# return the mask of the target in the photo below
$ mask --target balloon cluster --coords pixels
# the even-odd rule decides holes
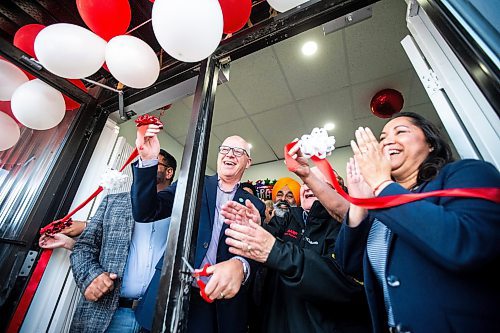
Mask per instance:
[[[58,23],[46,27],[39,24],[29,24],[19,28],[14,37],[14,45],[36,59],[50,72],[66,79],[85,92],[86,88],[81,79],[92,75],[102,67],[106,68],[118,81],[129,87],[140,89],[145,88],[153,84],[159,76],[160,66],[157,56],[152,48],[142,40],[126,34],[132,17],[129,0],[76,0],[78,12],[89,29],[74,24]],[[243,28],[250,18],[253,0],[150,0],[153,4],[151,21],[154,33],[159,43],[168,54],[183,62],[198,62],[210,56],[218,46],[223,34],[232,34]],[[18,68],[0,57],[0,109],[3,113],[0,119],[0,150],[10,149],[18,140],[19,123],[31,129],[44,130],[57,126],[64,116],[66,110],[73,110],[79,107],[78,103],[26,72]],[[302,4],[305,0],[268,0],[270,5],[278,11],[283,12]]]
[[[175,59],[185,62],[197,62],[206,58],[215,51],[219,44],[223,33],[228,34],[235,33],[245,26],[250,17],[252,6],[252,0],[156,0],[153,5],[152,16],[152,24],[154,33],[159,43],[166,52]],[[268,0],[269,4],[278,11],[282,12],[293,9],[307,0]],[[189,13],[189,15],[180,15],[180,13]]]

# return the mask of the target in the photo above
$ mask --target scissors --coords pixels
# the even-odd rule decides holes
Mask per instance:
[[[187,274],[191,274],[196,280],[196,282],[200,289],[200,294],[203,299],[208,303],[212,303],[214,300],[211,299],[206,295],[205,290],[206,285],[205,282],[200,279],[200,277],[207,277],[211,275],[212,275],[212,273],[208,273],[207,270],[211,265],[207,263],[203,268],[201,271],[195,271],[195,270],[189,263],[186,258],[182,257],[182,259],[186,265],[190,272],[186,272],[182,271],[181,273]]]

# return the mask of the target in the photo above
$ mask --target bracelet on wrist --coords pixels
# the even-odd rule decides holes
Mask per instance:
[[[375,196],[377,196],[377,192],[381,187],[383,185],[389,182],[392,182],[392,180],[390,179],[386,180],[385,180],[378,184],[373,190],[374,197]]]

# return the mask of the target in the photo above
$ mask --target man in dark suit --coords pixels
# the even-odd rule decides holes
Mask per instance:
[[[199,296],[199,289],[192,287],[189,310],[188,332],[224,332],[231,333],[247,331],[247,305],[246,292],[248,279],[252,270],[248,260],[231,254],[225,242],[226,237],[224,231],[227,227],[221,214],[221,206],[230,200],[243,203],[248,199],[257,207],[264,217],[265,204],[239,187],[244,172],[251,164],[249,144],[239,136],[232,136],[225,139],[219,149],[217,164],[217,175],[205,176],[194,265],[195,268],[201,268],[207,263],[212,265],[208,271],[212,274],[205,290],[208,297],[216,301],[208,304]],[[175,183],[168,188],[157,193],[154,189],[159,143],[157,135],[160,129],[155,125],[149,125],[145,135],[139,132],[136,143],[140,153],[140,160],[133,166],[134,178],[131,195],[134,218],[139,221],[149,222],[171,216],[176,187]],[[147,329],[151,329],[153,315],[161,268],[163,263],[161,259],[157,266],[157,270],[140,305],[136,312],[137,321]],[[144,141],[144,136],[149,138]]]

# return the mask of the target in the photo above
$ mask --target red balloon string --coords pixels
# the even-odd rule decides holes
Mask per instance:
[[[335,189],[341,196],[354,205],[368,209],[380,209],[393,207],[431,197],[466,197],[483,199],[495,202],[500,204],[500,188],[459,188],[433,191],[422,193],[413,193],[370,198],[357,198],[349,196],[342,188],[338,182],[333,169],[330,164],[326,159],[320,159],[313,155],[311,159],[318,168],[323,174],[333,185]],[[293,142],[286,145],[284,150],[285,154],[285,160],[288,170],[294,172],[301,165],[289,155],[289,151],[297,142]]]

